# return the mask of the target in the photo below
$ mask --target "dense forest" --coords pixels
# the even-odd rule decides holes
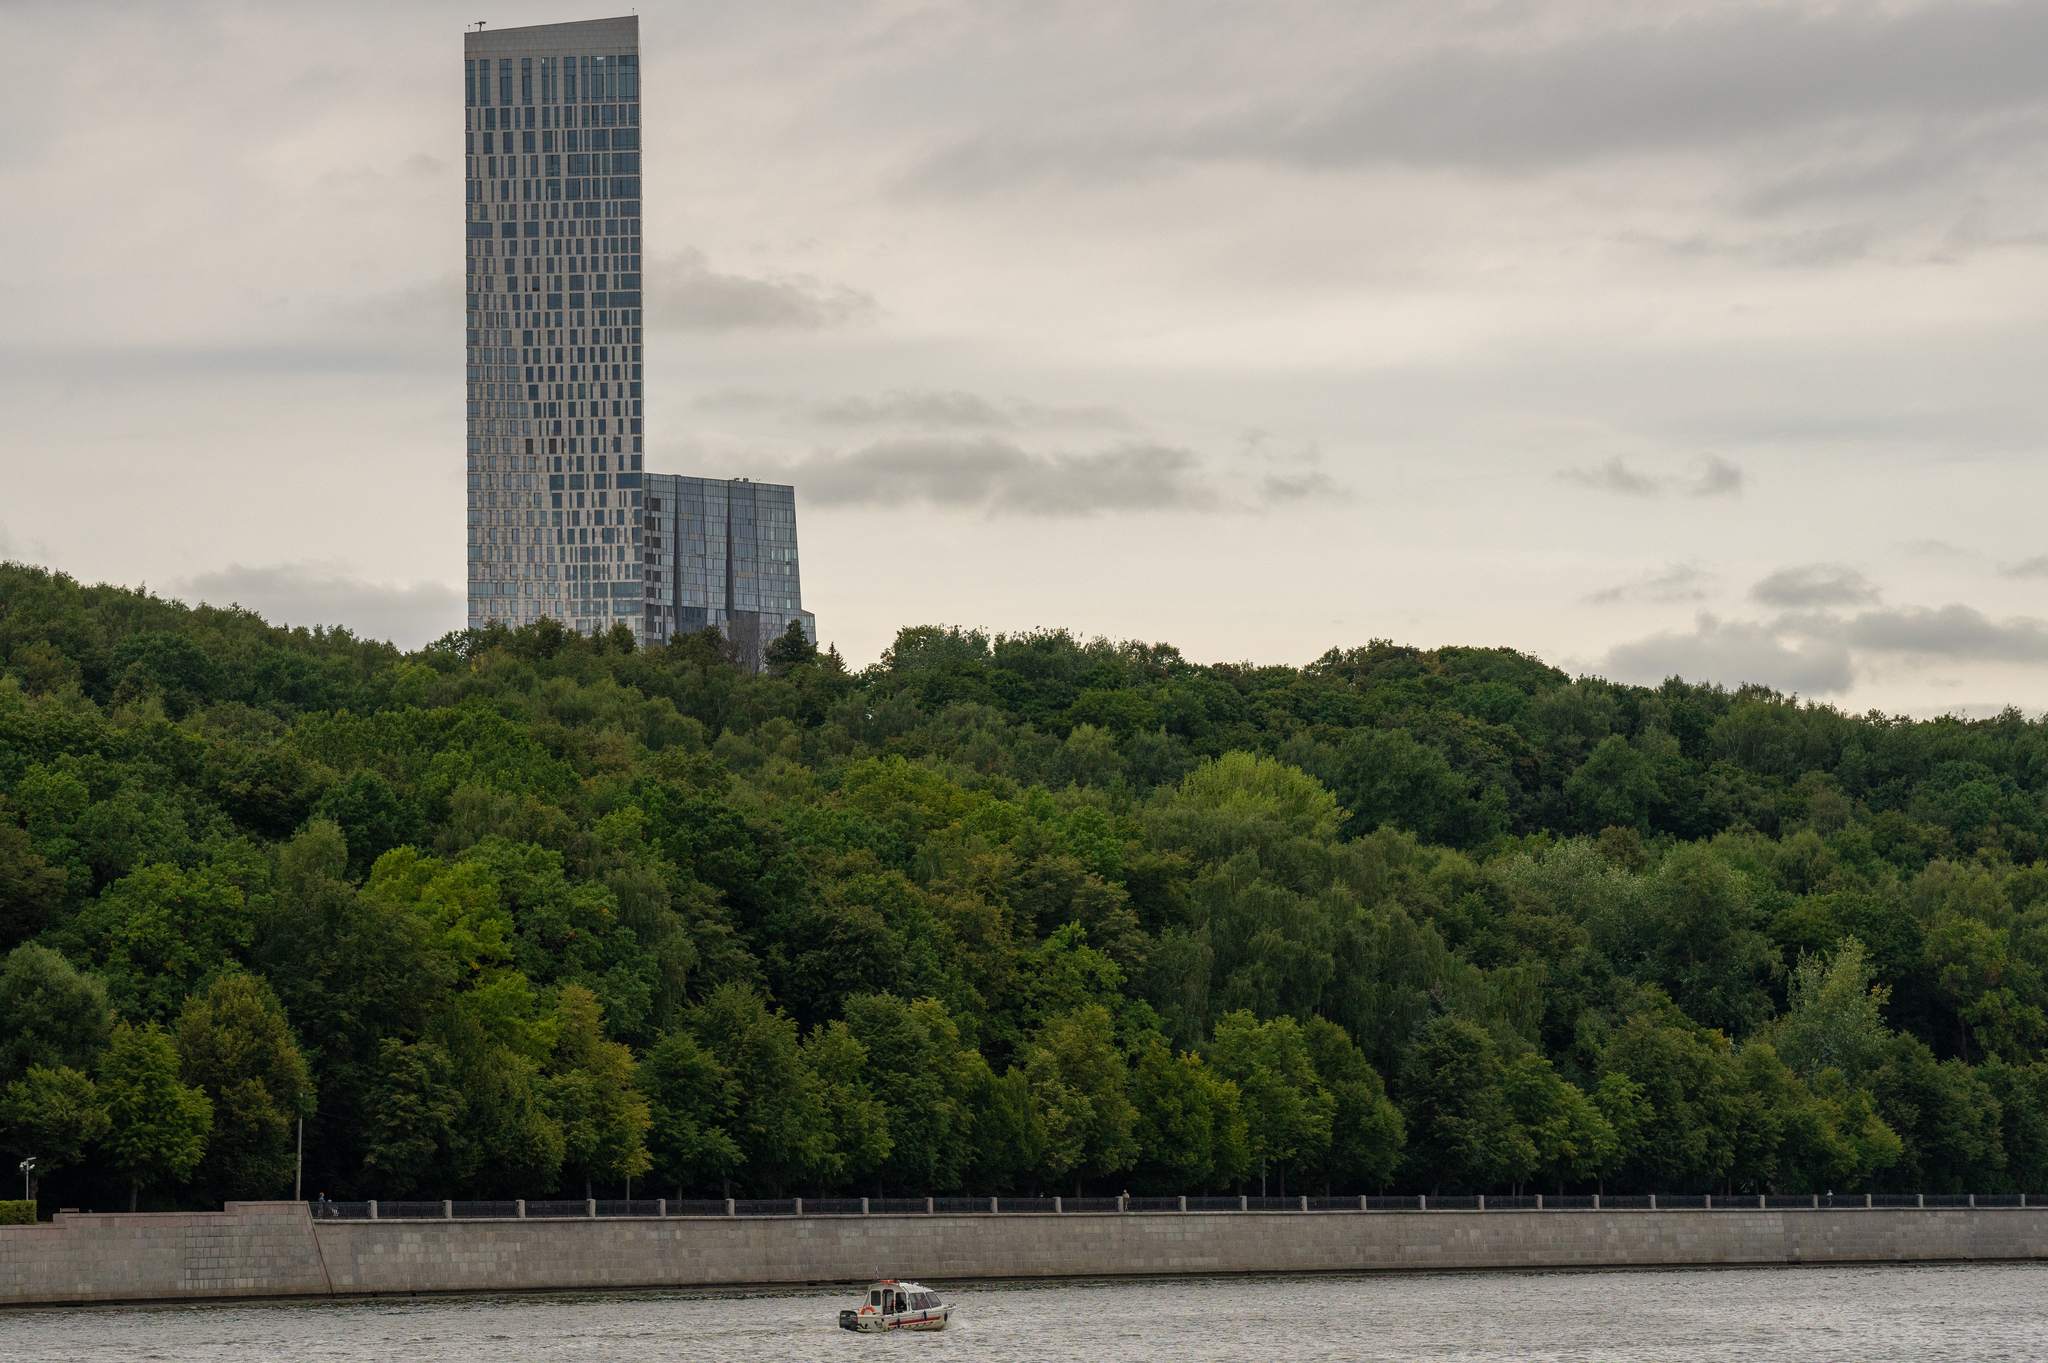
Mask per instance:
[[[1574,679],[1514,650],[1366,644],[1299,667],[1188,663],[1172,646],[920,626],[862,671],[786,636],[756,674],[712,631],[655,650],[538,627],[454,633],[418,652],[7,564],[0,593],[0,1142],[37,1161],[44,1205],[171,1207],[289,1193],[302,1118],[307,1195],[354,1198],[672,1195],[855,1193],[2048,1190],[2048,728],[2014,710],[1984,721],[1852,715],[1755,687]]]

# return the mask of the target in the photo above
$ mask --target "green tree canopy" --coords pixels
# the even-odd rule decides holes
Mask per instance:
[[[90,1077],[66,1066],[52,1069],[32,1065],[24,1077],[10,1082],[0,1094],[0,1140],[20,1157],[35,1156],[37,1181],[83,1160],[88,1150],[108,1132],[109,1116]]]
[[[206,1095],[213,1114],[206,1157],[196,1172],[202,1184],[222,1199],[275,1197],[291,1186],[295,1157],[293,1133],[296,1121],[311,1110],[314,1096],[308,1070],[277,997],[262,978],[240,973],[217,977],[204,993],[189,998],[175,1025],[181,1080]]]
[[[1072,1175],[1078,1197],[1085,1178],[1100,1177],[1132,1167],[1139,1152],[1135,1131],[1138,1115],[1128,1096],[1129,1072],[1115,1042],[1114,1024],[1107,1010],[1099,1005],[1090,1005],[1042,1025],[1026,1052],[1023,1069],[1044,1137],[1041,1172],[1052,1181]]]
[[[135,1210],[141,1189],[165,1182],[184,1182],[204,1158],[213,1121],[212,1103],[201,1089],[179,1082],[179,1055],[173,1038],[154,1022],[139,1029],[125,1023],[118,1026],[98,1065],[98,1086],[110,1122],[104,1145],[111,1166],[130,1183],[130,1211]]]
[[[1449,1013],[1433,1020],[1409,1052],[1400,1083],[1409,1139],[1406,1165],[1419,1186],[1455,1192],[1521,1182],[1537,1170],[1542,1153],[1517,1118],[1503,1084],[1508,1075],[1494,1040],[1471,1020]]]
[[[602,1012],[594,993],[574,983],[563,986],[556,1004],[555,1048],[547,1102],[564,1135],[564,1173],[583,1181],[587,1198],[594,1184],[622,1182],[645,1173],[651,1164],[644,1142],[653,1121],[648,1101],[635,1085],[635,1061],[626,1045],[605,1039]]]
[[[732,1116],[726,1129],[742,1157],[736,1174],[748,1185],[779,1196],[785,1189],[804,1186],[819,1170],[828,1168],[833,1153],[819,1078],[803,1062],[795,1021],[778,1010],[771,1010],[756,991],[737,982],[720,986],[683,1016],[683,1025],[728,1078],[733,1101]]]
[[[11,951],[0,965],[0,1085],[24,1076],[31,1067],[89,1069],[112,1035],[113,1021],[106,989],[97,977],[79,972],[64,956],[47,948],[27,943]]]

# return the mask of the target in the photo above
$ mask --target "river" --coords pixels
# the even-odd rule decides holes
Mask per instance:
[[[1518,1273],[963,1284],[942,1293],[958,1307],[952,1328],[940,1335],[857,1336],[836,1329],[836,1310],[857,1301],[851,1287],[756,1293],[640,1293],[13,1310],[0,1313],[0,1356],[14,1363],[48,1360],[174,1360],[179,1363],[307,1363],[312,1360],[532,1360],[550,1363],[704,1360],[788,1363],[859,1358],[1111,1363],[1157,1360],[1632,1360],[1736,1361],[2015,1360],[2048,1358],[2048,1264],[1985,1264],[1578,1273]]]

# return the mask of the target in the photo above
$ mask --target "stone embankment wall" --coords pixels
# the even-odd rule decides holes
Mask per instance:
[[[50,1225],[0,1227],[0,1304],[258,1297],[824,1283],[896,1275],[930,1281],[1071,1276],[1692,1266],[2048,1258],[2048,1208],[1649,1211],[1212,1213],[806,1216],[720,1218],[314,1222],[298,1203],[232,1203],[219,1214],[63,1215]]]

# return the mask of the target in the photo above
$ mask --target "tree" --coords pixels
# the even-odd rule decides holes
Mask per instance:
[[[1384,824],[1409,831],[1428,841],[1465,841],[1471,781],[1458,775],[1440,751],[1417,741],[1406,731],[1371,729],[1354,733],[1342,747],[1332,785],[1349,814],[1349,828],[1356,834],[1368,833]]]
[[[806,1183],[829,1164],[831,1152],[825,1129],[825,1112],[817,1076],[803,1063],[796,1025],[786,1014],[768,1008],[761,996],[744,984],[723,984],[683,1015],[683,1025],[730,1079],[734,1103],[729,1132],[742,1157],[738,1173],[754,1185],[779,1196],[785,1189]]]
[[[171,864],[148,865],[116,882],[80,915],[75,928],[105,979],[116,1011],[129,1021],[165,1021],[175,1016],[184,999],[229,965],[251,937],[243,890],[206,868],[187,870]]]
[[[1229,1187],[1245,1175],[1249,1157],[1246,1122],[1236,1085],[1207,1066],[1198,1054],[1174,1054],[1162,1039],[1150,1035],[1140,1043],[1132,1076],[1132,1095],[1137,1114],[1135,1133],[1141,1156],[1141,1186],[1148,1182],[1159,1192]]]
[[[511,1027],[498,1026],[464,1006],[436,1020],[436,1041],[447,1048],[466,1110],[450,1160],[456,1177],[468,1183],[476,1196],[519,1197],[534,1191],[552,1191],[559,1186],[566,1150],[565,1129],[556,1115],[553,1089],[534,1053],[548,1028],[513,1018]],[[461,997],[465,1002],[489,991],[477,990]]]
[[[1478,1190],[1525,1178],[1538,1167],[1540,1153],[1516,1118],[1503,1087],[1505,1072],[1494,1041],[1479,1025],[1453,1013],[1436,1017],[1409,1050],[1400,1081],[1409,1137],[1407,1167],[1418,1181],[1436,1191],[1445,1187]]]
[[[1582,1091],[1558,1075],[1549,1060],[1535,1053],[1523,1053],[1503,1067],[1502,1086],[1511,1112],[1534,1148],[1535,1158],[1529,1175],[1559,1187],[1587,1179],[1611,1159],[1617,1144],[1615,1132],[1596,1106]]]
[[[1401,1159],[1406,1138],[1405,1125],[1399,1110],[1387,1097],[1383,1081],[1342,1027],[1321,1017],[1312,1017],[1303,1029],[1307,1048],[1317,1075],[1334,1100],[1332,1136],[1322,1170],[1326,1189],[1336,1183],[1382,1189],[1390,1182]]]
[[[1736,1158],[1736,1129],[1729,1097],[1732,1077],[1728,1042],[1719,1033],[1700,1028],[1655,990],[1645,990],[1640,1010],[1615,1028],[1599,1058],[1598,1104],[1616,1130],[1624,1156],[1618,1168],[1595,1171],[1615,1174],[1632,1186],[1647,1189],[1725,1189]],[[1626,1079],[1629,1089],[1610,1083],[1610,1076]]]
[[[314,818],[331,820],[345,838],[348,850],[348,878],[360,880],[383,853],[412,840],[418,832],[419,814],[412,802],[399,795],[382,775],[374,771],[357,771],[326,791],[314,808]]]
[[[276,1196],[291,1183],[295,1160],[294,1123],[313,1108],[313,1091],[307,1068],[277,998],[262,978],[238,973],[217,978],[204,993],[188,1000],[175,1026],[183,1081],[205,1093],[212,1108],[212,1131],[205,1159],[197,1171],[203,1184],[220,1198]]]
[[[824,1116],[825,1153],[813,1174],[822,1188],[864,1178],[880,1168],[893,1150],[888,1109],[874,1097],[866,1071],[870,1053],[841,1020],[816,1025],[801,1047],[805,1066],[816,1081]]]
[[[381,1040],[377,1062],[365,1093],[363,1172],[375,1194],[395,1200],[415,1196],[431,1186],[437,1173],[450,1186],[459,1179],[452,1158],[470,1104],[459,1085],[455,1064],[444,1047],[432,1042],[407,1043],[394,1036]]]
[[[742,1163],[742,1152],[726,1128],[732,1119],[736,1098],[730,1077],[689,1031],[677,1030],[666,1033],[641,1062],[635,1080],[649,1102],[650,1120],[648,1143],[652,1174],[666,1186],[674,1186],[679,1201],[685,1188],[721,1187]]]
[[[1290,1163],[1320,1170],[1328,1154],[1337,1105],[1312,1064],[1307,1038],[1293,1018],[1284,1016],[1260,1023],[1247,1010],[1225,1014],[1217,1023],[1207,1058],[1218,1074],[1234,1082],[1241,1096],[1247,1129],[1247,1173],[1257,1172],[1264,1196],[1268,1174],[1278,1175],[1280,1195],[1285,1196],[1285,1174]]]
[[[878,1171],[884,1181],[903,1189],[949,1190],[962,1186],[973,1151],[971,1097],[987,1067],[978,1054],[962,1046],[959,1026],[937,999],[903,1000],[889,994],[856,996],[847,1000],[845,1026],[863,1049],[869,1088],[885,1110],[889,1150]]]
[[[1929,926],[1924,949],[1935,996],[1949,1008],[1954,1019],[1957,1049],[1964,1060],[1993,1056],[2017,1061],[2030,1057],[2048,1032],[2048,1018],[2039,1001],[2042,995],[2039,975],[2027,963],[2011,959],[2006,933],[1975,917],[1943,910]]]
[[[70,875],[63,867],[52,865],[35,851],[28,833],[13,823],[4,808],[0,808],[0,945],[25,940],[50,923],[60,908]]]
[[[116,701],[147,695],[159,695],[167,712],[174,718],[182,718],[193,707],[203,703],[226,687],[226,674],[219,664],[192,637],[168,631],[146,631],[130,635],[114,649],[110,670],[121,679]]]
[[[423,922],[428,947],[441,955],[453,979],[463,986],[486,982],[514,960],[515,925],[488,867],[470,859],[445,864],[408,846],[396,848],[377,859],[363,893],[383,903],[411,911]]]
[[[1875,984],[1876,970],[1856,936],[1843,938],[1832,957],[1803,954],[1789,977],[1789,1009],[1773,1030],[1776,1052],[1796,1073],[1809,1080],[1823,1069],[1835,1068],[1853,1083],[1881,1061],[1890,1032],[1880,1015],[1891,991]]]
[[[1651,880],[1645,979],[1665,986],[1678,1006],[1692,1019],[1735,1036],[1745,1035],[1768,1017],[1771,1003],[1765,986],[1783,970],[1776,947],[1758,927],[1761,918],[1749,880],[1698,843],[1674,849]]]
[[[1642,1130],[1656,1116],[1642,1086],[1617,1070],[1601,1074],[1590,1100],[1615,1137],[1611,1147],[1593,1161],[1588,1172],[1601,1178],[1601,1187],[1604,1192],[1604,1178],[1633,1158]]]
[[[112,1167],[131,1182],[130,1211],[135,1211],[141,1189],[166,1181],[184,1182],[201,1162],[212,1127],[213,1105],[202,1090],[180,1083],[178,1052],[172,1037],[152,1022],[139,1029],[125,1023],[117,1027],[98,1067],[98,1085],[110,1122],[104,1146]]]
[[[1107,1010],[1100,1005],[1090,1005],[1042,1025],[1026,1052],[1023,1068],[1045,1136],[1042,1170],[1054,1180],[1073,1174],[1078,1198],[1084,1176],[1101,1176],[1131,1167],[1139,1152],[1134,1133],[1137,1115],[1128,1097],[1128,1073],[1115,1044],[1115,1026]]]
[[[793,619],[788,624],[784,632],[766,646],[763,659],[770,675],[780,677],[796,668],[816,661],[818,652],[805,633],[801,622]]]
[[[333,823],[313,819],[304,832],[280,847],[270,893],[253,903],[254,935],[249,965],[270,983],[297,1034],[315,1043],[306,1054],[321,1104],[306,1119],[307,1186],[346,1190],[367,1179],[361,1195],[400,1198],[439,1179],[442,1187],[457,1186],[456,1150],[464,1143],[457,1130],[444,1131],[433,1115],[452,1102],[458,1124],[470,1120],[454,1049],[427,1038],[457,976],[454,964],[431,947],[432,929],[411,907],[358,891],[346,882],[348,849]],[[440,1162],[428,1168],[398,1151],[417,1150],[422,1140],[438,1140]]]
[[[1955,1193],[1993,1185],[2008,1163],[2003,1142],[2001,1105],[1979,1073],[1959,1061],[1939,1062],[1926,1044],[1913,1036],[1895,1036],[1887,1046],[1884,1061],[1868,1076],[1877,1115],[1902,1141],[1901,1153],[1893,1166],[1893,1184],[1906,1190]]]
[[[556,1006],[556,1039],[548,1103],[563,1132],[565,1172],[582,1177],[587,1198],[595,1181],[631,1180],[651,1167],[644,1140],[652,1122],[648,1101],[635,1085],[635,1065],[628,1047],[604,1038],[602,1011],[593,992],[573,982],[562,987]]]
[[[971,1174],[973,1186],[1001,1195],[1020,1187],[1043,1187],[1037,1180],[1049,1174],[1047,1133],[1043,1115],[1036,1104],[1029,1078],[1022,1069],[1012,1065],[1000,1078],[984,1069],[971,1102],[975,1113]]]
[[[1640,735],[1634,745],[1618,733],[1604,738],[1564,782],[1563,794],[1573,810],[1580,830],[1590,832],[1610,826],[1632,827],[1646,832],[1653,818],[1670,803],[1659,781],[1660,769],[1676,756],[1677,745],[1666,734],[1652,730]]]
[[[89,1069],[112,1035],[113,1021],[104,984],[95,976],[80,973],[58,952],[28,943],[14,949],[0,966],[0,1085],[25,1075],[31,1067]]]
[[[37,1181],[51,1173],[80,1162],[88,1148],[107,1133],[109,1118],[90,1077],[66,1066],[53,1069],[33,1065],[24,1078],[13,1081],[0,1096],[0,1130],[10,1149],[23,1156],[35,1156]],[[28,1196],[36,1197],[33,1184]]]

